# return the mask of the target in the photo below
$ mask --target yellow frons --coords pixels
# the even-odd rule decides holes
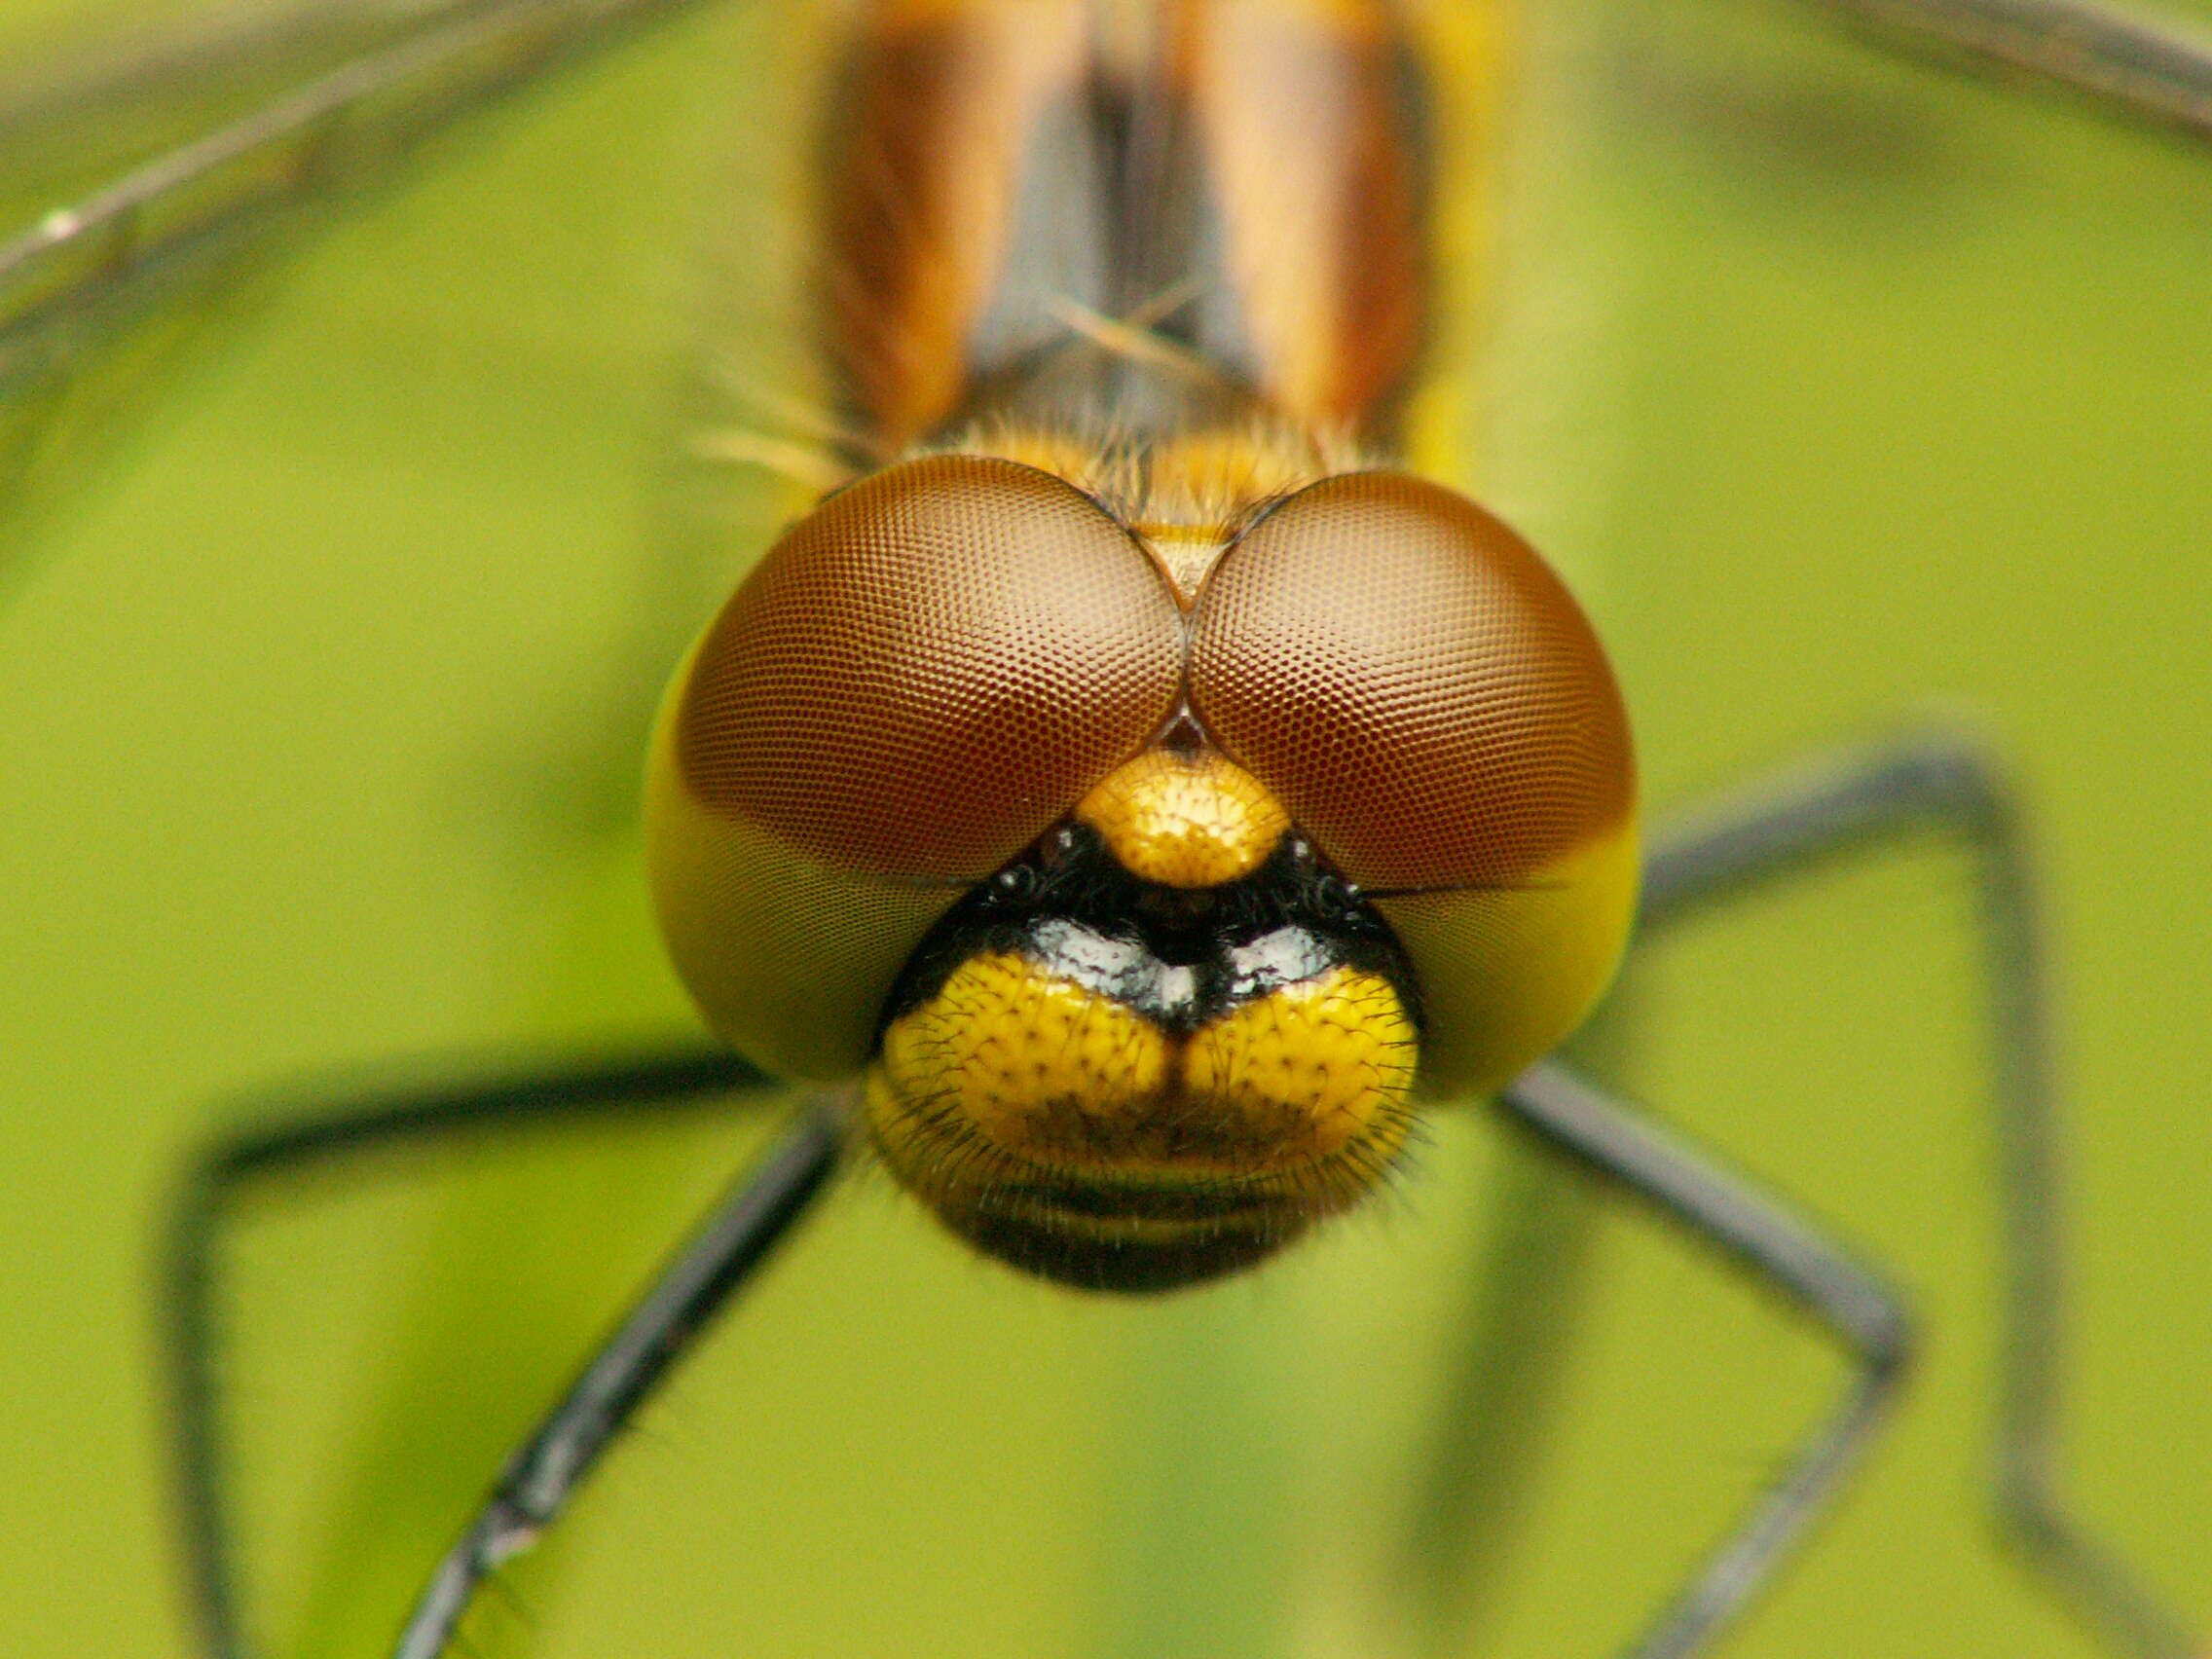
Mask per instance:
[[[1212,887],[1249,875],[1264,863],[1290,824],[1286,812],[1255,777],[1216,754],[1188,757],[1155,748],[1117,768],[1079,803],[1074,816],[1097,830],[1118,862],[1137,878],[1183,890]]]
[[[890,1024],[866,1086],[867,1112],[878,1146],[901,1178],[933,1201],[963,1185],[987,1184],[1017,1169],[1083,1170],[1107,1183],[1213,1182],[1319,1174],[1357,1146],[1356,1166],[1304,1184],[1308,1200],[1327,1208],[1357,1196],[1404,1139],[1417,1038],[1395,992],[1381,977],[1341,967],[1234,1010],[1186,1039],[1172,1036],[1133,1010],[1013,954],[984,952],[961,964],[937,995]]]
[[[1413,1087],[1418,1037],[1392,986],[1377,976],[1340,967],[1315,979],[1284,986],[1261,1001],[1243,1005],[1195,1035],[1186,1059],[1186,1085],[1194,1094],[1215,1098],[1240,1113],[1259,1117],[1292,1102],[1310,1123],[1308,1157],[1331,1157],[1359,1137],[1384,1156],[1397,1150],[1408,1122],[1400,1107]]]
[[[930,1119],[1012,1151],[1034,1141],[1040,1115],[1110,1122],[1124,1120],[1162,1089],[1169,1064],[1168,1038],[1133,1011],[1009,954],[985,952],[962,962],[937,995],[889,1025],[875,1071],[892,1093],[887,1108],[903,1101]],[[899,1147],[919,1126],[909,1118],[876,1112],[871,1076],[871,1114],[896,1166]]]

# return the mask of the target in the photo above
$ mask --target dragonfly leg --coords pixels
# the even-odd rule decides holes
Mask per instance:
[[[1858,1454],[1870,1439],[1908,1366],[1913,1345],[1909,1320],[1899,1296],[1818,1229],[1559,1063],[1546,1062],[1522,1075],[1500,1098],[1507,1111],[1540,1137],[1620,1183],[1782,1288],[1842,1340],[1855,1362],[1856,1378],[1846,1399],[1797,1454],[1786,1473],[1715,1551],[1631,1652],[1632,1659],[1680,1659],[1705,1652],[1719,1630],[1766,1582],[1811,1522],[1836,1494]]]
[[[1964,64],[2083,93],[2108,112],[2178,129],[2199,139],[2212,136],[2212,39],[2170,15],[2162,17],[2104,0],[1816,0],[1824,8],[1905,45],[1953,56]]]
[[[2200,1649],[2112,1551],[2087,1535],[2059,1502],[2055,1483],[2064,1285],[2056,1092],[2050,1054],[2042,930],[2019,805],[1996,766],[1975,743],[1952,731],[1930,731],[1844,755],[1726,800],[1659,838],[1647,859],[1643,918],[1648,929],[1817,866],[1936,830],[1958,837],[1973,857],[1978,885],[2002,1209],[2003,1321],[1991,1502],[2002,1533],[2112,1648],[2134,1659],[2185,1659]],[[1903,1349],[1884,1353],[1871,1326],[1852,1326],[1838,1296],[1863,1274],[1737,1181],[1701,1166],[1693,1154],[1635,1123],[1592,1090],[1555,1071],[1530,1075],[1507,1101],[1538,1130],[1624,1182],[1779,1282],[1834,1325],[1863,1363],[1860,1388],[1783,1486],[1724,1547],[1701,1581],[1636,1654],[1691,1654],[1785,1555],[1791,1530],[1828,1495],[1879,1405],[1878,1378],[1894,1376]],[[1570,1095],[1581,1117],[1561,1118],[1546,1102]],[[1799,1476],[1822,1469],[1825,1479],[1804,1487]],[[1844,1301],[1878,1289],[1867,1279]]]
[[[767,1085],[769,1079],[729,1053],[695,1047],[654,1057],[583,1065],[456,1088],[424,1088],[322,1105],[309,1115],[283,1111],[277,1127],[240,1129],[210,1146],[196,1160],[175,1204],[166,1242],[166,1348],[170,1376],[183,1555],[203,1647],[211,1659],[245,1659],[252,1650],[240,1619],[222,1454],[218,1306],[219,1244],[238,1199],[259,1180],[377,1150],[601,1114],[702,1102]]]
[[[476,1590],[502,1562],[529,1547],[557,1514],[631,1416],[809,1205],[832,1171],[842,1143],[841,1126],[829,1111],[809,1110],[767,1157],[731,1189],[646,1287],[631,1309],[516,1453],[473,1520],[441,1561],[420,1598],[394,1650],[394,1659],[435,1659],[445,1651]]]

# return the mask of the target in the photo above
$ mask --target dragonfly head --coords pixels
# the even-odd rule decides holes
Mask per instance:
[[[1388,928],[1320,858],[1255,778],[1217,754],[1152,749],[1111,773],[1039,847],[966,897],[927,935],[894,987],[866,1092],[868,1128],[891,1168],[957,1231],[990,1253],[1065,1283],[1119,1290],[1172,1288],[1249,1264],[1367,1195],[1397,1159],[1411,1126],[1419,1019],[1414,973]]]
[[[948,455],[902,463],[830,498],[771,550],[679,671],[654,744],[647,825],[659,910],[676,963],[713,1025],[752,1059],[801,1078],[862,1077],[868,1137],[891,1170],[963,1237],[1029,1272],[1100,1290],[1170,1289],[1249,1265],[1380,1188],[1402,1156],[1421,1106],[1493,1090],[1572,1030],[1610,977],[1635,905],[1634,773],[1620,700],[1594,636],[1565,589],[1510,531],[1452,492],[1396,473],[1342,473],[1264,502],[1186,590],[1131,525],[1057,475],[990,456]]]

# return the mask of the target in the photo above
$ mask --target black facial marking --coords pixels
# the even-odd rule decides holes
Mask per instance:
[[[1063,1223],[995,1210],[962,1218],[953,1224],[977,1248],[1037,1275],[1076,1289],[1125,1294],[1161,1293],[1187,1287],[1243,1270],[1276,1252],[1302,1229],[1272,1225],[1242,1227],[1231,1224],[1195,1230],[1181,1236],[1163,1240],[1099,1239],[1069,1232]]]
[[[1342,966],[1379,976],[1393,986],[1418,1031],[1422,1017],[1412,965],[1387,925],[1352,885],[1326,867],[1304,837],[1286,833],[1259,867],[1240,879],[1209,888],[1183,889],[1139,880],[1116,860],[1091,827],[1069,822],[962,898],[925,936],[895,982],[877,1030],[937,995],[963,962],[983,953],[1014,954],[1131,1009],[1172,1035],[1187,1035],[1234,1008]]]

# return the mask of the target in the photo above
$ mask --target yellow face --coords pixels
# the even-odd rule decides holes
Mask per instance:
[[[1418,1043],[1402,956],[1340,896],[1333,914],[1313,901],[1332,881],[1258,780],[1216,753],[1151,748],[1107,776],[1035,855],[966,899],[917,952],[895,994],[866,1089],[866,1121],[890,1167],[961,1234],[992,1253],[1061,1278],[1129,1290],[1178,1284],[1252,1262],[1320,1216],[1355,1200],[1395,1159],[1409,1129]]]
[[[1166,1289],[1248,1265],[1376,1189],[1404,1149],[1419,1104],[1491,1091],[1567,1034],[1610,977],[1636,903],[1633,766],[1620,700],[1595,638],[1566,591],[1512,532],[1447,490],[1394,473],[1341,473],[1252,504],[1200,559],[1053,474],[1001,458],[953,454],[902,463],[830,499],[772,550],[679,673],[657,737],[647,807],[658,904],[677,964],[716,1030],[753,1058],[798,1077],[863,1077],[864,1123],[888,1167],[958,1233],[993,1255],[1065,1282],[1118,1290]]]

